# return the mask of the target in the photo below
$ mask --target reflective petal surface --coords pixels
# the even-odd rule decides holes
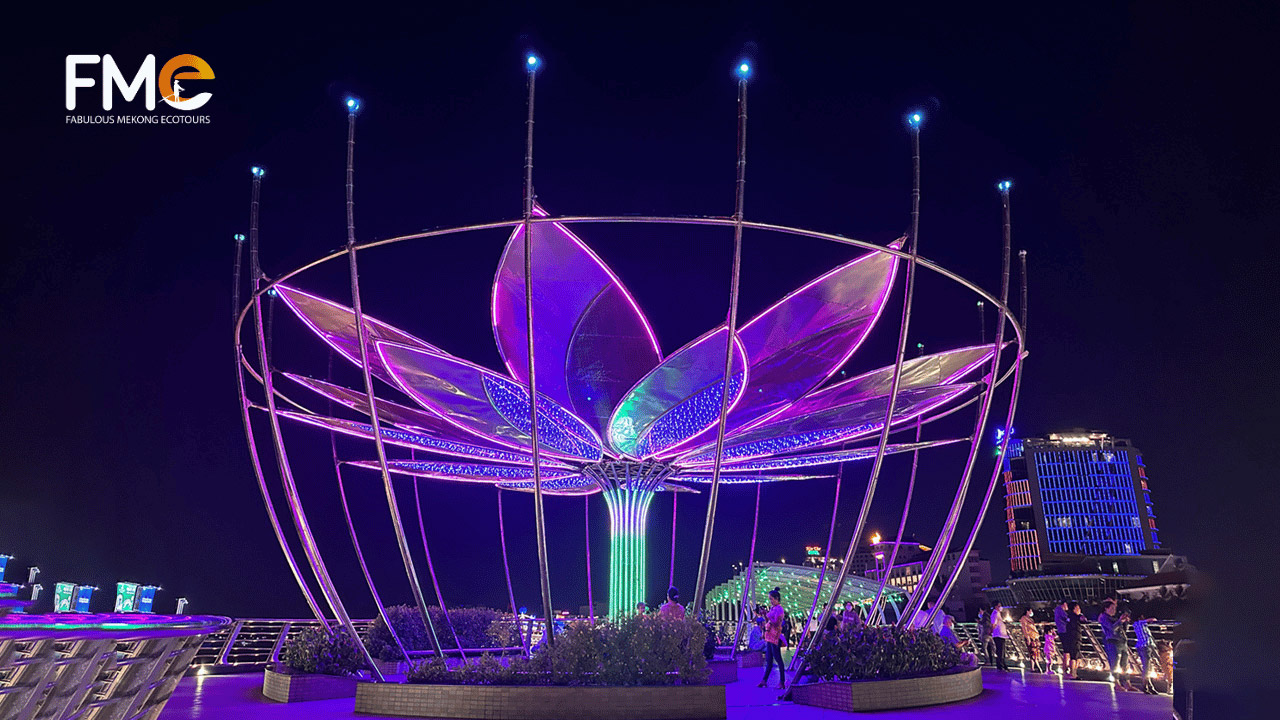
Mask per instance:
[[[354,311],[350,308],[289,286],[281,284],[276,286],[277,294],[291,310],[318,336],[353,364],[360,366],[360,355],[357,329]],[[394,385],[389,374],[379,359],[372,345],[381,339],[439,354],[447,354],[438,348],[396,328],[375,319],[366,314],[364,317],[369,345],[367,354],[371,372],[377,378]]]
[[[696,436],[718,421],[724,384],[725,353],[728,331],[722,326],[702,336],[671,355],[633,387],[618,405],[610,421],[608,440],[613,449],[629,457],[644,458],[673,447]],[[731,406],[741,398],[745,387],[744,374],[747,358],[741,341],[735,343],[734,361],[729,385]]]
[[[857,401],[843,406],[831,407],[800,416],[771,421],[726,440],[723,456],[725,460],[738,459],[744,460],[793,452],[810,448],[829,446],[875,432],[882,427],[888,403],[888,395]],[[956,397],[973,386],[969,385],[953,385],[917,389],[899,393],[893,419],[895,424],[924,413]],[[704,446],[681,458],[680,465],[711,464],[714,460],[714,446]]]
[[[612,410],[625,393],[661,359],[660,349],[650,325],[621,281],[579,238],[560,223],[539,223],[531,226],[534,319],[538,392],[573,411],[603,436]],[[508,242],[498,268],[493,289],[493,328],[499,349],[512,378],[527,384],[528,356],[525,293],[525,253],[523,228],[517,228]],[[534,208],[537,216],[547,216],[541,207]]]
[[[765,458],[736,463],[727,463],[722,466],[722,472],[729,473],[755,472],[818,466],[863,460],[875,457],[878,449],[875,445],[851,450],[840,450],[817,453]],[[888,444],[884,454],[889,455],[904,452],[908,452],[962,442],[967,442],[968,438],[957,438],[916,443],[898,444]]]
[[[523,449],[532,447],[528,388],[498,374],[455,358],[438,355],[417,348],[380,341],[376,346],[382,362],[398,387],[424,407],[452,423],[503,444]],[[538,399],[540,447],[544,452],[566,458],[594,461],[603,457],[600,441],[586,424],[544,395]]]

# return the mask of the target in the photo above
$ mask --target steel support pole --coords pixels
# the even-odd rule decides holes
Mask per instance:
[[[911,131],[913,158],[913,185],[911,201],[910,235],[908,242],[907,274],[894,368],[886,410],[877,450],[870,473],[867,485],[842,566],[832,589],[832,598],[838,597],[846,580],[850,564],[866,522],[879,478],[891,429],[900,383],[911,316],[915,278],[918,237],[920,197],[920,161],[919,122],[910,124]],[[828,604],[824,609],[817,627],[823,629],[831,613],[833,604]],[[819,633],[815,633],[801,647],[805,655],[815,646]],[[795,673],[788,687],[788,693],[798,677],[802,673]]]
[[[917,475],[920,450],[916,449],[913,453],[912,464],[904,506],[897,529],[894,545],[891,551],[884,571],[872,603],[867,612],[867,625],[876,624],[886,588],[897,558],[910,509]],[[915,442],[921,442],[922,424],[917,416]]]
[[[823,559],[823,564],[820,570],[815,591],[814,598],[799,637],[803,639],[807,636],[813,617],[818,605],[826,573],[829,565],[830,549],[834,541],[834,530],[838,513],[840,493],[845,463],[841,463],[838,468],[827,544],[824,547],[825,555]],[[793,657],[788,669],[793,671],[800,660],[800,656],[797,652]],[[830,599],[833,604],[837,598],[834,594]],[[842,449],[848,445],[842,444]]]
[[[347,225],[347,248],[353,313],[359,347],[360,368],[364,383],[373,438],[395,536],[411,590],[427,630],[432,646],[438,657],[443,657],[443,651],[431,620],[408,543],[393,483],[390,476],[377,408],[368,356],[368,329],[365,325],[361,301],[353,212],[353,172],[355,113],[348,113],[348,133],[346,191]]]
[[[745,575],[742,595],[740,600],[734,640],[731,651],[731,656],[736,657],[741,640],[744,620],[748,613],[748,604],[753,596],[754,576],[754,560],[760,513],[762,482],[757,482],[752,534],[748,560]]]
[[[435,571],[425,532],[425,527],[419,490],[419,485],[415,477],[414,486],[414,496],[416,513],[421,537],[424,555],[430,579],[446,624],[450,632],[454,637],[460,657],[465,665],[466,657],[461,639],[452,623],[450,614],[444,601],[441,589]]]
[[[327,627],[327,621],[311,590],[304,579],[294,555],[286,539],[267,486],[251,421],[250,412],[251,404],[247,397],[243,362],[244,356],[238,328],[235,332],[234,345],[237,384],[240,401],[241,416],[255,477],[265,506],[273,533],[284,555],[287,564],[311,612],[322,625]],[[251,223],[255,240],[251,247],[251,270],[257,285],[256,219],[259,200],[259,186],[255,181],[251,201]],[[235,306],[234,315],[239,316],[239,298],[241,259],[243,243],[237,240],[237,250],[234,271],[233,302]]]
[[[537,59],[530,57],[534,60],[528,72],[525,169],[523,195],[523,225],[527,348],[528,360],[528,386],[530,410],[536,541],[545,629],[545,642],[549,645],[554,644],[554,626],[550,584],[540,457],[537,399],[533,297],[533,274],[531,226],[534,193],[532,176],[533,168],[533,141],[536,75]]]
[[[957,562],[941,590],[938,601],[929,616],[930,624],[934,620],[961,573],[967,566],[968,555],[971,551],[996,487],[1011,436],[1009,431],[1016,411],[1023,355],[1021,350],[1014,360],[1014,376],[1010,401],[1003,430],[998,458],[992,473],[988,488]],[[1006,304],[1010,281],[1011,231],[1010,184],[1003,182],[998,186],[1001,190],[1003,226],[1002,277],[1002,302]],[[1008,318],[1001,316],[992,375],[994,380],[999,366],[999,344]],[[1023,282],[1021,308],[1025,318],[1026,303],[1025,290],[1025,251],[1021,251],[1020,256],[1023,268],[1022,275]],[[993,381],[991,393],[995,394]],[[1025,324],[1021,330],[1025,336]]]
[[[502,492],[500,488],[497,493],[497,510],[501,549],[504,573],[512,613],[518,639],[522,647],[525,647],[523,631],[520,620],[520,615],[515,602],[513,588],[509,566],[507,547],[505,536],[505,526],[502,502]]]
[[[673,500],[672,523],[670,553],[670,557],[668,587],[674,586],[674,572],[676,541],[677,537],[676,528],[678,509],[678,502],[679,492],[672,492]]]
[[[589,521],[590,511],[589,495],[584,496],[584,529],[586,548],[586,571],[588,611],[592,625],[595,620],[592,583],[591,542],[590,525]]]
[[[737,332],[737,319],[742,247],[746,157],[747,103],[747,78],[741,77],[738,86],[738,130],[733,252],[728,313],[726,325],[727,333],[722,393],[715,445],[715,455],[697,577],[692,607],[694,617],[702,610],[715,521],[732,373],[732,364]],[[747,368],[743,367],[745,385]]]
[[[1000,352],[1009,318],[1007,307],[1009,285],[1010,251],[1009,198],[1008,186],[1001,184],[1001,195],[1004,215],[1001,294],[991,371],[987,379],[987,386],[979,410],[969,454],[956,496],[915,591],[910,597],[898,624],[910,623],[910,618],[922,606],[940,571],[942,560],[955,532],[976,461],[977,453],[994,398],[1000,362]]]
[[[326,600],[339,622],[351,635],[369,665],[376,680],[380,681],[384,679],[356,630],[336,590],[324,564],[301,502],[283,441],[277,412],[271,368],[268,361],[261,307],[261,272],[257,264],[257,219],[261,177],[255,174],[250,234],[251,242],[251,270],[254,274],[254,294],[253,299],[257,345],[270,427],[283,487],[305,555],[312,567]]]

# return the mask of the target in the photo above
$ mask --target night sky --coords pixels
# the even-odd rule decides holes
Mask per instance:
[[[999,205],[993,182],[1013,177],[1013,245],[1030,255],[1030,351],[1016,428],[1024,436],[1082,427],[1132,439],[1145,456],[1162,542],[1211,574],[1217,590],[1206,612],[1206,638],[1274,585],[1276,404],[1274,241],[1280,228],[1279,156],[1268,117],[1277,11],[1056,5],[1035,14],[904,5],[900,9],[645,5],[633,12],[527,3],[511,6],[374,11],[338,7],[170,10],[163,15],[41,18],[6,38],[5,237],[1,267],[0,550],[42,568],[46,592],[60,579],[102,586],[94,607],[109,608],[116,579],[162,584],[159,610],[186,595],[194,612],[293,618],[306,613],[267,524],[238,420],[231,342],[232,234],[247,231],[250,164],[264,164],[262,262],[274,276],[344,244],[345,92],[364,97],[356,148],[356,225],[360,240],[519,216],[524,133],[524,51],[535,48],[546,60],[538,82],[535,182],[539,201],[553,214],[729,215],[733,209],[736,60],[753,58],[745,215],[887,244],[907,228],[911,168],[905,112],[924,108],[921,253],[993,290],[999,288]],[[506,236],[498,232],[369,252],[362,262],[365,310],[465,358],[500,369],[489,325],[489,287]],[[669,353],[724,319],[731,240],[728,231],[585,228],[580,232],[633,290]],[[208,125],[81,126],[64,124],[64,56],[110,53],[130,76],[145,55],[199,54],[214,68]],[[427,531],[447,602],[505,605],[492,489],[423,484]],[[325,434],[286,427],[303,495],[354,614],[372,615],[340,518]],[[796,286],[857,254],[846,247],[747,233],[740,312],[748,319]],[[805,544],[824,544],[832,480],[766,486],[758,557],[798,559]],[[978,341],[973,298],[925,276],[910,339],[935,351]],[[584,604],[582,499],[547,501],[555,606]],[[352,473],[353,508],[388,600],[409,601],[376,476]],[[964,453],[936,452],[922,465],[920,507],[908,529],[928,543],[946,509]],[[508,496],[508,532],[518,604],[538,606],[531,497]],[[750,529],[750,489],[724,491],[709,584],[745,558]],[[326,350],[282,307],[273,322],[278,367],[324,377]],[[682,497],[675,583],[692,589],[705,500]],[[868,529],[891,533],[905,490],[906,463],[889,462]],[[651,595],[665,583],[671,499],[660,496],[651,515]],[[849,372],[890,364],[900,292]],[[999,495],[978,542],[999,576],[1008,571]],[[847,465],[837,546],[847,543],[868,465]],[[604,504],[591,503],[596,596],[603,598],[607,571]],[[346,303],[345,264],[332,263],[297,283]],[[975,483],[984,485],[993,455],[988,432]],[[1271,623],[1247,634],[1273,646],[1280,639]],[[97,88],[81,91],[79,113],[94,113]],[[355,387],[359,376],[341,365],[334,378]],[[341,444],[345,458],[369,455],[358,443]],[[969,415],[939,432],[967,433]],[[412,511],[411,485],[403,480],[401,502]]]

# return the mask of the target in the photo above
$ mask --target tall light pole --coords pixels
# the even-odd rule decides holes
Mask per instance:
[[[749,60],[742,60],[734,70],[738,80],[738,128],[733,251],[728,314],[726,323],[727,331],[724,371],[715,447],[715,452],[699,566],[692,607],[695,616],[702,609],[717,505],[730,390],[734,347],[737,341],[737,314],[741,265],[746,156],[747,100],[748,81],[753,69]]]

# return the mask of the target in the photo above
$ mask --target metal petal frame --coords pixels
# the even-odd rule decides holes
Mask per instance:
[[[655,492],[695,489],[713,481],[726,487],[833,477],[835,465],[869,459],[875,476],[885,456],[968,442],[969,454],[935,554],[941,557],[955,536],[979,444],[1000,382],[1011,381],[1005,427],[1012,421],[1025,346],[1024,331],[1007,304],[1007,277],[1000,298],[896,242],[888,247],[807,229],[716,217],[552,216],[534,205],[523,219],[437,230],[363,243],[355,242],[268,282],[257,283],[235,318],[235,348],[241,377],[258,381],[264,400],[252,400],[246,383],[240,383],[245,428],[267,508],[288,561],[297,568],[261,470],[274,465],[285,488],[284,499],[321,595],[345,626],[350,622],[309,528],[280,427],[280,417],[316,431],[341,433],[372,452],[340,463],[381,474],[412,586],[422,606],[416,568],[404,543],[392,476],[408,482],[467,482],[549,496],[602,495],[611,515],[614,557],[610,559],[609,615],[617,616],[645,594],[644,538],[649,505]],[[706,226],[832,242],[865,253],[806,284],[739,328],[721,325],[665,357],[641,307],[616,275],[582,239],[593,225]],[[507,373],[481,368],[363,313],[355,269],[359,252],[411,242],[440,243],[495,229],[509,232],[493,287],[493,330]],[[958,284],[998,311],[996,342],[903,361],[909,306],[902,315],[897,363],[841,382],[830,382],[882,318],[903,262],[910,287],[917,272],[927,272]],[[362,371],[363,390],[282,372],[295,386],[330,401],[346,418],[313,412],[285,397],[264,347],[261,305],[266,295],[279,298],[322,341]],[[340,259],[351,264],[354,308],[299,289],[303,273]],[[920,437],[920,427],[952,411],[966,398],[981,408],[971,437]],[[268,415],[274,462],[264,462],[248,410],[257,406]],[[326,619],[301,571],[295,577],[317,616]],[[421,455],[411,460],[387,458],[383,446],[408,448]],[[926,588],[907,604],[917,608],[940,572],[929,567]],[[418,407],[372,395],[385,386]],[[257,363],[243,349],[245,332],[259,348]],[[909,428],[915,437],[894,444],[889,437]],[[531,402],[529,372],[537,372],[536,402]],[[874,497],[874,482],[868,489],[860,518]],[[977,522],[991,499],[990,483]],[[361,552],[350,517],[351,540]]]

